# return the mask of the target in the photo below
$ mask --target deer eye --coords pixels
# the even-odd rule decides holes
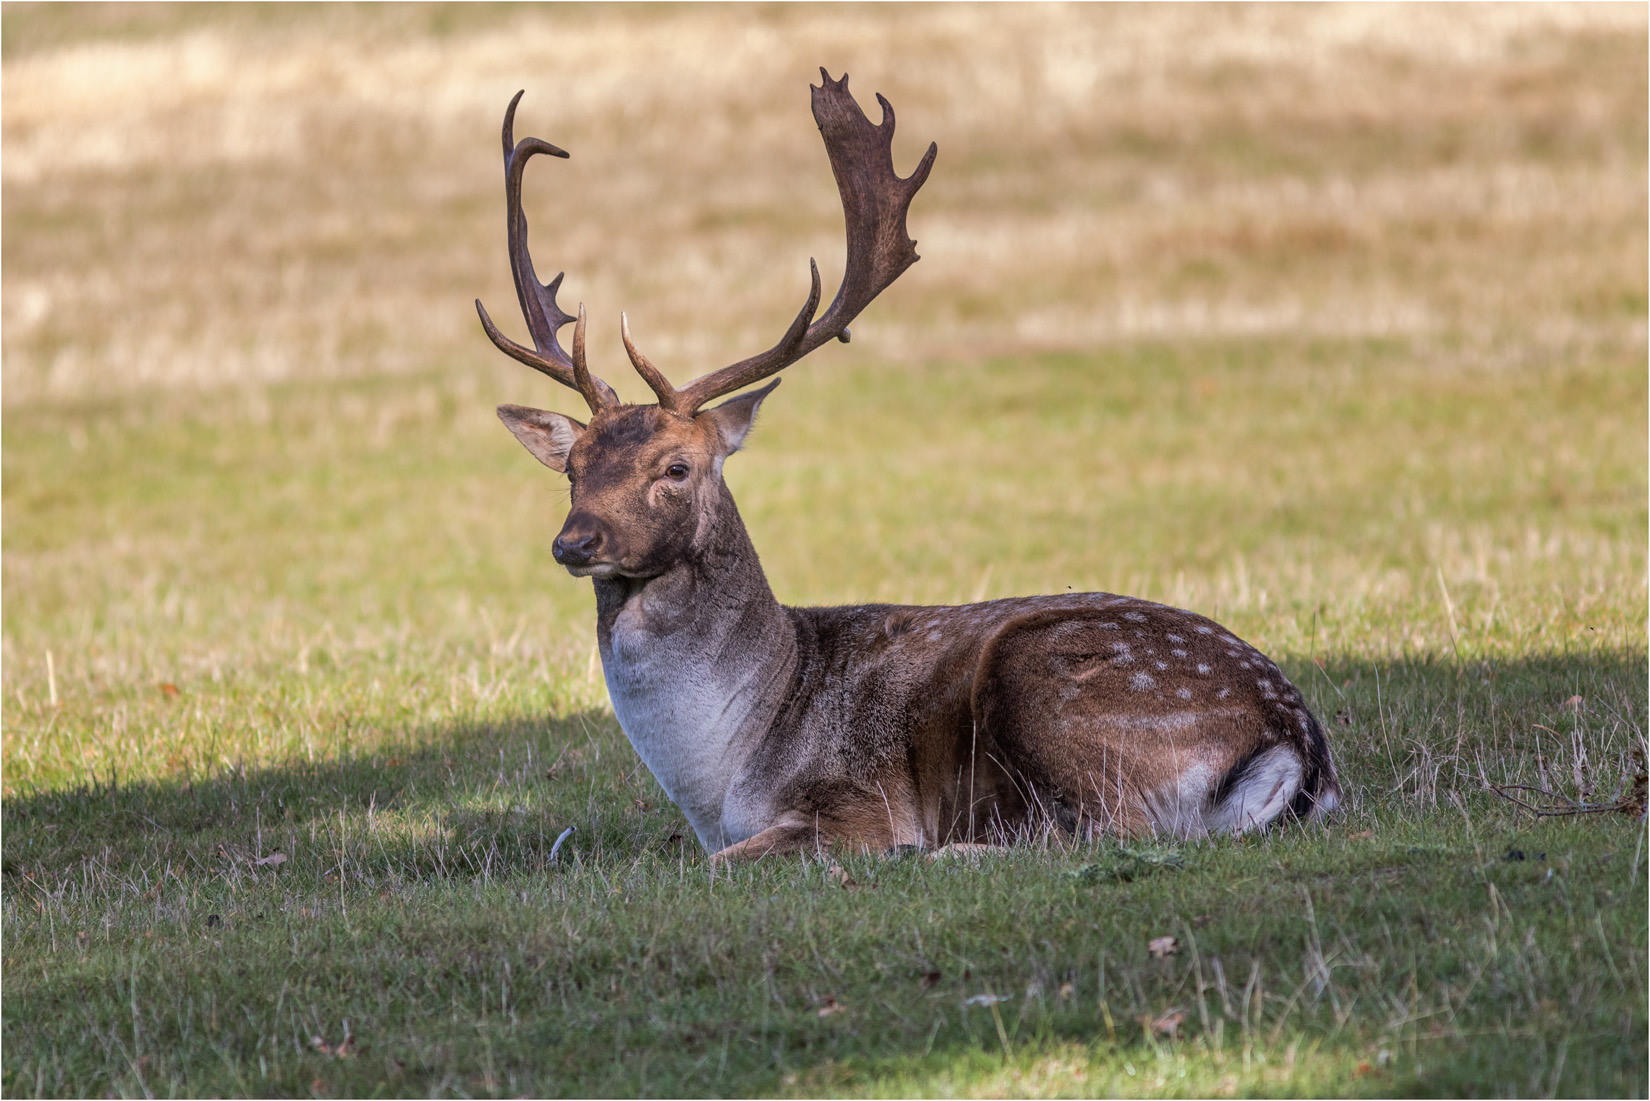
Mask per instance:
[[[677,481],[682,481],[686,479],[689,473],[689,468],[687,464],[679,462],[671,464],[666,471],[666,475],[671,479]]]

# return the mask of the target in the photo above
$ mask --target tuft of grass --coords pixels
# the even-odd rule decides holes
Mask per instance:
[[[1645,16],[1642,8],[1337,9],[298,9],[38,6],[4,10],[4,231],[0,761],[3,1082],[7,1095],[1646,1095],[1645,822],[1617,812],[1537,819],[1494,792],[1517,783],[1590,807],[1632,801],[1646,742]],[[595,657],[589,594],[547,555],[566,495],[496,424],[496,403],[567,401],[491,352],[467,312],[474,295],[507,313],[495,126],[510,93],[529,85],[523,128],[574,150],[528,196],[540,262],[599,310],[628,306],[647,347],[680,378],[766,345],[794,308],[803,255],[830,269],[841,227],[800,84],[820,59],[899,106],[898,165],[934,137],[943,151],[911,220],[924,258],[839,347],[792,371],[728,476],[782,600],[949,602],[1072,588],[1129,592],[1211,613],[1278,659],[1329,726],[1349,800],[1335,822],[1240,841],[1075,845],[1060,837],[962,862],[855,853],[713,870],[614,722]]]

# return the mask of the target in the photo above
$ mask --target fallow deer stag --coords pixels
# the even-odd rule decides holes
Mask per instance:
[[[1339,791],[1324,729],[1274,662],[1203,616],[1138,599],[1101,593],[1013,598],[955,607],[860,606],[794,609],[776,601],[722,474],[778,380],[709,408],[706,403],[773,375],[833,339],[847,342],[854,317],[919,258],[905,228],[908,208],[935,161],[933,144],[908,179],[894,173],[894,111],[881,95],[882,122],[873,126],[847,89],[823,71],[811,103],[840,192],[847,229],[846,269],[836,297],[816,320],[821,287],[816,263],[808,300],[775,347],[676,388],[636,347],[621,313],[621,332],[632,365],[657,397],[657,404],[627,405],[585,363],[585,311],[580,305],[570,355],[558,344],[557,331],[573,320],[555,301],[562,275],[542,286],[530,257],[520,194],[524,170],[534,154],[568,155],[539,139],[512,140],[518,92],[503,123],[509,257],[533,349],[507,339],[476,302],[486,334],[505,353],[581,393],[591,412],[589,420],[507,404],[498,415],[537,460],[571,480],[571,510],[554,542],[553,557],[574,576],[594,578],[600,655],[615,715],[630,741],[710,852],[730,859],[840,844],[869,849],[999,841],[1052,825],[1082,837],[1162,831],[1184,837],[1259,829],[1285,816],[1318,817],[1337,806]]]

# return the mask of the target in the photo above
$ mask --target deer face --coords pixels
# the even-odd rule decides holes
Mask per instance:
[[[498,408],[500,418],[524,446],[545,465],[569,476],[572,507],[553,545],[553,558],[575,576],[648,578],[658,576],[702,546],[720,511],[723,461],[743,444],[762,401],[778,383],[685,418],[655,405],[601,408],[586,425],[561,414],[508,405]]]

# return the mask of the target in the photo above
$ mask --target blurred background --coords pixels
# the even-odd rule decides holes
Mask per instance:
[[[808,103],[820,64],[897,108],[896,167],[907,173],[931,139],[940,158],[909,219],[922,258],[854,327],[855,340],[795,366],[729,474],[782,600],[952,601],[1073,587],[1128,591],[1214,613],[1284,655],[1558,649],[1588,630],[1642,652],[1646,513],[1646,12],[1643,5],[1296,6],[264,6],[7,4],[3,18],[3,387],[7,707],[34,693],[118,693],[150,683],[331,661],[371,678],[422,652],[432,669],[523,662],[592,701],[590,595],[549,561],[566,492],[495,423],[501,401],[580,411],[579,398],[496,353],[479,330],[472,299],[524,339],[506,263],[499,124],[511,94],[526,88],[517,129],[569,149],[571,161],[535,161],[526,194],[539,272],[568,271],[562,302],[590,307],[592,362],[627,398],[645,397],[618,344],[618,311],[628,310],[638,342],[678,383],[772,344],[805,296],[809,255],[834,289],[843,256],[840,206]]]
[[[527,186],[541,270],[568,270],[567,298],[591,305],[595,356],[618,376],[617,310],[627,308],[653,356],[685,378],[770,344],[806,293],[807,256],[834,274],[841,252],[838,200],[807,105],[819,65],[850,73],[862,101],[882,91],[899,110],[896,161],[906,172],[931,139],[942,157],[912,216],[924,262],[863,323],[864,353],[885,361],[966,358],[1139,339],[1310,334],[1473,343],[1480,359],[1509,365],[1514,331],[1530,356],[1634,331],[1644,282],[1643,11],[1638,5],[1467,7],[916,6],[910,7],[280,7],[8,5],[5,18],[5,393],[8,411],[54,399],[471,367],[496,355],[477,335],[472,297],[514,314],[503,250],[498,124],[510,95],[526,88],[520,128],[568,148],[571,162],[535,165]]]

